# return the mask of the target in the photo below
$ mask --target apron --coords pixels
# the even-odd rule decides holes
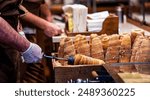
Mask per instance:
[[[39,64],[27,64],[23,65],[25,66],[25,70],[24,68],[21,73],[24,73],[23,77],[21,78],[23,83],[45,83],[46,81],[46,79],[44,73],[44,67],[46,67],[42,64],[38,63]],[[38,30],[34,25],[27,23],[24,21],[22,21],[22,25],[23,25],[24,32],[28,40],[31,42],[37,43],[37,35],[40,34],[42,34],[37,32],[39,32],[39,28]],[[45,3],[44,0],[24,0],[22,4],[28,11],[38,16],[40,16],[40,8],[41,4]],[[42,41],[41,37],[40,38]],[[43,38],[43,35],[42,36]]]
[[[25,8],[35,15],[40,16],[40,8],[41,4],[45,3],[44,0],[24,0],[22,4]],[[37,43],[37,41],[36,37],[37,35],[36,36],[37,33],[37,28],[32,24],[30,24],[25,21],[21,20],[23,28],[23,30],[28,40],[31,42]]]
[[[32,13],[38,16],[40,16],[40,5],[44,3],[44,0],[24,0],[22,4],[24,7]],[[33,28],[31,27],[35,28],[34,25],[30,24],[31,25],[27,24],[29,23],[23,22],[23,27],[28,27]]]
[[[8,46],[4,45],[1,42],[0,44],[0,82],[9,83],[13,83],[17,81],[18,67],[19,62],[18,64],[19,60],[20,62],[19,58],[20,58],[19,52]],[[0,0],[0,17],[2,17],[4,19],[17,31],[18,22],[18,18],[21,13],[23,14],[24,12],[20,10],[19,9],[18,5],[23,1],[21,0]]]

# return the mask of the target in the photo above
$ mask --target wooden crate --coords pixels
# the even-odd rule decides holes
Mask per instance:
[[[117,83],[121,83],[123,82],[121,78],[119,77],[117,73],[107,66],[95,65],[73,65],[75,66],[67,67],[63,66],[59,67],[54,67],[54,71],[55,83],[66,83],[71,80],[82,79],[86,80],[88,78],[90,80],[94,78],[91,73],[93,71],[99,71],[103,73],[106,73],[107,72],[114,80]],[[103,71],[107,71],[105,72]]]
[[[103,23],[102,28],[103,29],[99,32],[88,32],[74,33],[68,32],[67,28],[66,27],[66,32],[67,36],[76,36],[78,34],[89,36],[89,35],[94,33],[99,35],[104,34],[112,35],[113,34],[118,34],[119,25],[119,21],[118,16],[114,15],[115,14],[110,14],[105,20]]]

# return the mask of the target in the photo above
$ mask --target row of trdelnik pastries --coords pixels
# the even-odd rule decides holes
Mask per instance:
[[[135,30],[130,33],[126,33],[121,35],[117,34],[109,35],[104,34],[100,35],[95,34],[91,34],[89,40],[87,40],[86,36],[82,35],[76,35],[74,39],[73,39],[69,37],[62,38],[60,42],[60,46],[58,52],[58,56],[61,57],[68,57],[72,55],[75,56],[76,54],[80,54],[94,58],[102,60],[106,63],[126,62],[143,62],[150,61],[150,56],[148,55],[150,52],[150,39],[149,37],[144,35],[144,31],[140,30]],[[131,67],[120,67],[120,70],[126,70],[128,71],[134,69],[134,66],[129,66]],[[61,63],[64,65],[68,63],[66,62]],[[82,61],[81,64],[83,64]],[[143,58],[142,60],[140,59]]]

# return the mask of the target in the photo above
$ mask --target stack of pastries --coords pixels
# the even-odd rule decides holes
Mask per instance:
[[[145,36],[144,37],[144,32],[140,30],[133,30],[131,33],[132,47],[131,46],[132,50],[132,53],[130,58],[130,62],[137,62],[137,55],[138,57],[137,52],[138,52],[140,47],[141,47],[141,44]],[[134,65],[131,66],[136,68],[137,70],[138,68],[139,67],[135,67],[136,66]],[[142,56],[140,56],[141,58],[139,59],[142,59]],[[140,62],[141,62],[141,61],[140,60]]]
[[[150,62],[150,55],[149,57],[150,53],[150,38],[147,36],[141,35],[137,35],[134,42],[132,49],[132,50],[131,62]],[[138,64],[136,65],[135,66],[139,73],[140,72],[146,74],[150,74],[150,65],[147,64],[143,65],[145,64],[139,65]]]
[[[89,43],[90,45],[90,51],[91,57],[99,59],[104,60],[104,52],[101,40],[100,39],[97,34],[91,34]]]
[[[90,56],[90,46],[86,38],[86,36],[82,35],[77,35],[76,37],[75,35],[74,43],[77,55],[78,54],[82,54],[88,56]]]
[[[65,37],[61,39],[60,44],[58,51],[58,57],[63,58],[68,58],[70,56],[74,56],[76,54],[75,49],[75,47],[72,39],[68,37]],[[59,62],[63,65],[67,65],[68,62],[62,60]]]
[[[119,62],[126,63],[126,62],[130,62],[131,54],[131,38],[129,34],[124,34],[120,36],[121,43],[119,53],[120,53],[119,56]],[[132,66],[120,66],[120,71],[125,72],[129,72],[133,70],[135,68]]]
[[[73,39],[70,37],[66,37],[66,39],[63,38],[60,42],[60,46],[58,51],[60,57],[65,57],[72,56],[72,54],[75,58],[75,63],[73,64],[104,64],[104,62],[107,63],[117,63],[122,62],[120,63],[133,62],[150,62],[150,55],[149,57],[150,51],[150,37],[144,35],[144,31],[140,30],[135,30],[131,32],[131,34],[128,33],[120,35],[118,34],[109,35],[103,34],[99,36],[100,35],[95,34],[91,34],[88,40],[85,35],[78,35],[73,38],[75,39]],[[139,65],[135,65],[133,66],[120,66],[119,70],[123,72],[129,72],[135,68],[142,72],[143,68],[144,68],[145,71],[144,72],[148,69],[150,74],[150,67],[149,67],[145,65],[143,66]],[[95,60],[90,60],[93,58]]]
[[[106,48],[105,61],[105,62],[110,63],[117,63],[119,60],[119,51],[120,45],[121,43],[119,39],[119,35],[117,34],[116,34],[109,36],[109,38],[108,47]]]

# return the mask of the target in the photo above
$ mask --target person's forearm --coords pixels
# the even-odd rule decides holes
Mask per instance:
[[[45,20],[29,12],[27,13],[26,14],[26,15],[21,17],[22,20],[26,20],[25,21],[33,24],[37,27],[43,30],[45,29],[46,25],[47,24],[49,23]]]
[[[52,17],[52,15],[47,4],[45,3],[46,4],[42,4],[40,8],[41,12],[41,13],[45,19],[48,17]]]
[[[0,17],[0,43],[3,43],[12,47],[21,52],[23,52],[27,50],[30,44],[30,42],[17,33],[4,19]]]
[[[63,32],[60,27],[55,24],[45,20],[27,11],[25,15],[24,16],[20,16],[21,19],[29,23],[30,25],[30,23],[44,31],[44,34],[49,37],[50,37],[61,34]]]

